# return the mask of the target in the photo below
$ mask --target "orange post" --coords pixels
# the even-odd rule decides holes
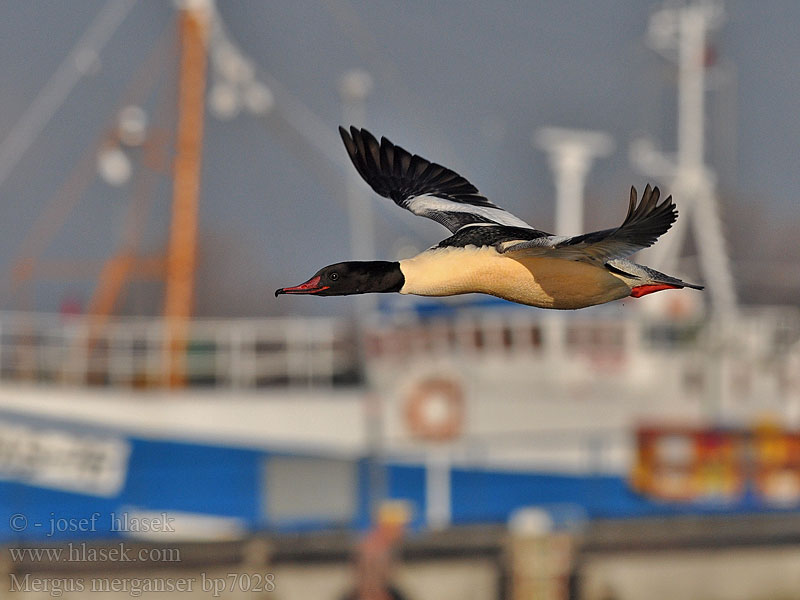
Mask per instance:
[[[194,10],[187,6],[182,9],[179,18],[181,45],[177,133],[171,225],[166,261],[166,292],[164,313],[168,328],[165,345],[165,354],[169,385],[182,386],[185,380],[185,359],[188,322],[192,312],[197,239],[198,204],[201,172],[208,29],[208,11],[201,8]]]

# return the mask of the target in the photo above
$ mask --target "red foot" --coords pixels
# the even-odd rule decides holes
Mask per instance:
[[[666,284],[651,284],[647,285],[635,286],[631,291],[630,296],[633,297],[638,298],[654,292],[669,289],[681,289],[681,286]]]

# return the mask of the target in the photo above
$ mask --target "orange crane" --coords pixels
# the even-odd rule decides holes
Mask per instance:
[[[102,264],[95,290],[87,308],[91,326],[86,352],[91,352],[127,282],[134,279],[163,279],[165,284],[164,314],[166,325],[164,350],[165,384],[178,387],[185,382],[185,358],[189,320],[192,314],[197,242],[197,229],[203,141],[207,59],[212,5],[206,2],[185,0],[178,12],[178,31],[180,42],[177,119],[173,168],[172,212],[169,239],[165,256],[138,256],[136,250],[147,212],[145,203],[154,185],[154,175],[140,177],[135,187],[118,250]],[[104,142],[102,138],[83,157],[72,174],[40,216],[21,248],[12,270],[13,278],[12,291],[19,293],[20,287],[37,277],[60,278],[84,277],[97,270],[97,261],[74,259],[43,260],[39,257],[62,226],[93,178],[94,154]],[[155,69],[163,63],[165,43],[159,43],[128,89],[127,98],[151,87]],[[145,146],[143,160],[156,170],[163,161],[168,139],[154,139]]]

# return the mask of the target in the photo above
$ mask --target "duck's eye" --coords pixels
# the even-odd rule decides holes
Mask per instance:
[[[329,279],[332,281],[334,281],[338,280],[339,276],[340,275],[336,272],[334,272],[329,275]]]

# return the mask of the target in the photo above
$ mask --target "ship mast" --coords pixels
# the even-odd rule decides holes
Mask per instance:
[[[647,260],[655,267],[670,272],[674,272],[690,223],[694,234],[704,278],[710,290],[712,312],[718,316],[729,316],[736,313],[737,299],[723,232],[715,189],[715,174],[705,163],[705,109],[707,40],[708,32],[722,24],[723,10],[719,2],[706,1],[689,4],[676,8],[665,8],[652,15],[647,37],[652,47],[668,58],[676,61],[678,66],[678,120],[677,153],[674,159],[656,150],[650,140],[637,140],[631,147],[631,158],[638,168],[649,175],[662,177],[671,182],[670,188],[680,207],[681,217],[657,245],[646,251],[649,255]]]
[[[197,248],[197,230],[202,154],[208,34],[211,5],[207,0],[184,0],[181,4],[179,19],[181,46],[178,115],[171,223],[166,260],[166,289],[164,311],[168,330],[164,347],[169,363],[170,385],[180,386],[185,378],[185,354],[187,329],[192,310]]]

